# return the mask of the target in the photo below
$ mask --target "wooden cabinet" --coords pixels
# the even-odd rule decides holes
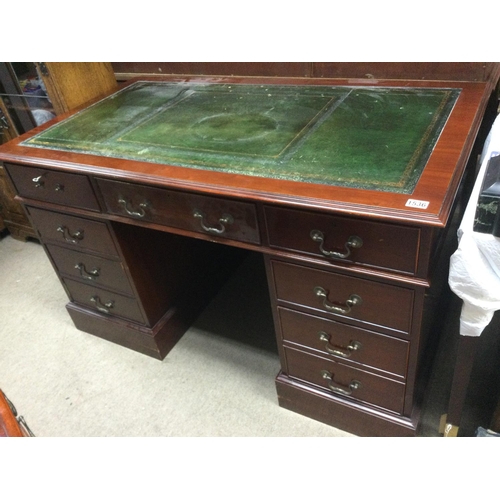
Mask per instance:
[[[5,143],[62,113],[69,111],[89,101],[105,94],[115,89],[117,84],[110,63],[0,63],[0,144]],[[0,215],[13,238],[24,240],[29,237],[37,238],[37,234],[31,226],[22,207],[14,198],[15,194],[9,184],[0,165]]]

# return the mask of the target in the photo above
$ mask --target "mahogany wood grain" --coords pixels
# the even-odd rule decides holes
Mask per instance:
[[[447,80],[464,81],[483,81],[494,80],[500,65],[492,62],[449,62],[445,63],[427,62],[284,62],[280,63],[258,62],[228,62],[224,63],[216,62],[112,62],[112,66],[115,73],[121,79],[127,79],[139,74],[153,74],[218,75],[304,77],[333,78],[384,79]]]
[[[418,274],[417,263],[420,239],[420,229],[415,227],[407,227],[346,217],[336,217],[303,211],[282,209],[274,207],[265,207],[266,219],[268,235],[271,247],[290,249],[312,255],[320,256],[325,262],[348,262],[363,266],[389,269],[394,271],[412,274]],[[356,236],[360,238],[363,245],[359,248],[350,249],[351,254],[345,258],[325,257],[320,248],[320,244],[311,238],[311,233],[314,229],[322,232],[324,236],[323,249],[327,252],[338,252],[342,254],[346,253],[345,245],[351,237]]]
[[[282,180],[36,148],[24,147],[20,141],[70,116],[71,112],[0,148],[0,158],[26,174],[22,181],[30,184],[32,169],[47,169],[50,174],[77,175],[89,180],[94,191],[85,195],[90,199],[96,195],[101,212],[73,206],[54,205],[54,199],[34,199],[31,192],[22,197],[45,243],[120,263],[137,304],[145,324],[96,311],[90,304],[71,303],[66,306],[77,328],[162,360],[237,265],[242,248],[264,252],[283,373],[276,380],[281,406],[360,435],[415,435],[418,426],[419,388],[426,382],[421,367],[428,358],[424,340],[436,332],[425,324],[429,309],[424,296],[444,280],[436,273],[445,228],[449,228],[467,163],[491,95],[491,83],[447,81],[351,79],[310,78],[311,73],[304,78],[172,76],[168,81],[306,85],[411,86],[421,88],[446,87],[461,88],[460,96],[420,178],[412,195]],[[309,329],[325,328],[334,343],[344,344],[361,334],[363,349],[350,359],[337,360],[324,352],[324,341],[306,339]],[[352,250],[352,258],[327,261],[309,235],[313,228],[327,233],[326,249],[342,247],[347,237],[362,232],[363,247]],[[207,233],[193,214],[194,209],[207,210],[207,224],[218,228],[220,214],[230,212],[235,221],[221,234]],[[333,393],[321,371],[327,366],[335,382],[345,387],[354,376],[363,378],[355,396]],[[83,245],[67,243],[57,229],[63,223],[72,231],[84,230]],[[88,289],[81,278],[70,280],[71,272],[56,262],[61,278],[71,283],[72,290]],[[349,310],[342,310],[353,293],[363,299]],[[407,206],[408,198],[429,202],[425,209]],[[334,225],[339,234],[332,244],[329,230]],[[103,284],[96,288],[110,293],[115,285]],[[326,296],[320,297],[313,288],[323,286]],[[119,197],[127,197],[129,215]]]
[[[403,409],[403,403],[405,388],[405,384],[400,381],[396,381],[340,364],[322,357],[310,355],[292,348],[285,347],[286,366],[283,370],[288,376],[322,388],[326,391],[336,394],[335,390],[348,391],[347,397],[378,406],[397,413],[401,413]],[[359,382],[358,387],[350,389],[350,385],[354,382]],[[327,371],[330,378],[324,378],[323,373]]]
[[[332,425],[361,437],[413,437],[417,435],[418,425],[417,415],[406,417],[388,414],[382,410],[355,402],[349,402],[344,398],[330,394],[320,388],[315,389],[311,386],[280,373],[276,379],[276,384],[279,406],[314,419],[329,425]]]
[[[52,168],[83,173],[96,174],[102,177],[110,176],[117,180],[134,181],[183,190],[187,192],[196,189],[197,193],[231,197],[235,199],[277,203],[321,211],[334,211],[339,214],[369,216],[374,219],[384,219],[400,222],[444,227],[450,214],[456,191],[462,177],[473,143],[491,94],[491,88],[486,83],[425,81],[407,80],[403,85],[423,88],[440,87],[461,88],[460,96],[411,198],[428,202],[426,210],[406,206],[409,195],[370,190],[368,197],[366,191],[334,186],[313,184],[186,168],[135,161],[26,147],[19,144],[20,140],[16,139],[3,146],[0,153],[0,160],[38,165],[49,162]],[[373,81],[357,81],[325,79],[251,78],[253,84],[328,85],[354,85],[367,86],[374,85]],[[230,78],[210,79],[210,83],[249,83],[247,78]],[[380,80],[375,83],[381,86],[401,86],[401,81]],[[207,82],[205,78],[193,77],[188,81]],[[70,115],[66,114],[55,119],[50,125]],[[33,136],[35,132],[30,131],[23,139]],[[43,130],[49,125],[42,125],[36,132]],[[180,81],[173,76],[169,81]]]
[[[83,305],[91,309],[95,309],[104,314],[111,315],[131,320],[141,324],[152,325],[146,321],[141,312],[139,305],[135,299],[101,288],[72,280],[67,278],[63,280],[72,300],[76,303]]]
[[[84,283],[90,283],[132,296],[134,295],[130,282],[121,262],[117,260],[106,259],[98,256],[50,244],[46,244],[46,248],[59,273],[64,276],[81,281]]]
[[[220,237],[256,243],[260,243],[260,235],[254,206],[249,203],[238,202],[217,197],[209,197],[181,192],[101,179],[97,179],[97,183],[103,196],[108,213],[129,217],[197,232],[219,235],[206,230],[202,226],[222,232]],[[231,218],[229,222],[220,222],[227,214]],[[199,214],[201,218],[195,217],[195,213]]]
[[[48,242],[52,241],[75,248],[90,250],[109,256],[117,256],[117,250],[107,226],[105,223],[83,218],[79,218],[62,213],[43,210],[37,208],[29,207],[29,213],[37,230],[44,242]]]
[[[0,437],[26,437],[22,430],[3,392],[0,389]]]
[[[279,307],[278,311],[280,324],[281,339],[290,345],[294,344],[315,354],[330,358],[338,362],[363,368],[372,369],[405,378],[406,374],[409,351],[409,345],[407,341],[384,335],[378,334],[372,331],[302,313],[285,308]],[[359,349],[349,352],[347,348],[353,341],[359,343]],[[345,358],[340,355],[331,354],[332,350],[348,353],[349,357]],[[319,337],[322,332],[328,337],[327,342]]]
[[[18,193],[24,197],[57,204],[64,206],[68,206],[81,208],[93,211],[101,211],[89,181],[87,177],[75,174],[65,173],[46,169],[23,167],[16,165],[8,164],[6,167]]]
[[[272,266],[276,290],[276,295],[279,301],[284,304],[293,304],[324,316],[348,321],[359,326],[364,326],[374,327],[386,332],[410,333],[414,292],[410,289],[368,280],[344,274],[322,271],[284,262],[272,261]],[[361,303],[352,307],[351,311],[345,314],[333,311],[324,305],[325,300],[315,294],[315,287],[322,287],[327,293],[327,303],[336,306],[345,307],[347,301],[353,293],[361,297]]]

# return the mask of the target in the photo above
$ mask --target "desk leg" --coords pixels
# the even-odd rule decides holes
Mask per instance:
[[[456,437],[458,433],[459,428],[466,395],[477,349],[480,337],[460,336],[453,378],[448,406],[448,413],[442,417],[441,424],[441,430],[444,434],[444,437]]]

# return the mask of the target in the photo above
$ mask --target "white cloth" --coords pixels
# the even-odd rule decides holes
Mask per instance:
[[[459,247],[450,259],[449,284],[453,292],[463,300],[460,322],[460,334],[466,336],[480,336],[485,327],[489,324],[495,312],[500,309],[500,238],[488,234],[473,232],[473,226],[477,203],[489,159],[493,156],[500,156],[500,114],[496,119],[488,136],[482,152],[480,170],[458,231]]]

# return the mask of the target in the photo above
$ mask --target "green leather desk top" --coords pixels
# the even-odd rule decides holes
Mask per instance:
[[[196,83],[137,82],[23,142],[26,146],[144,161],[162,164],[313,183],[404,193],[412,192],[425,166],[450,113],[460,93],[460,89],[430,88],[266,85]]]

